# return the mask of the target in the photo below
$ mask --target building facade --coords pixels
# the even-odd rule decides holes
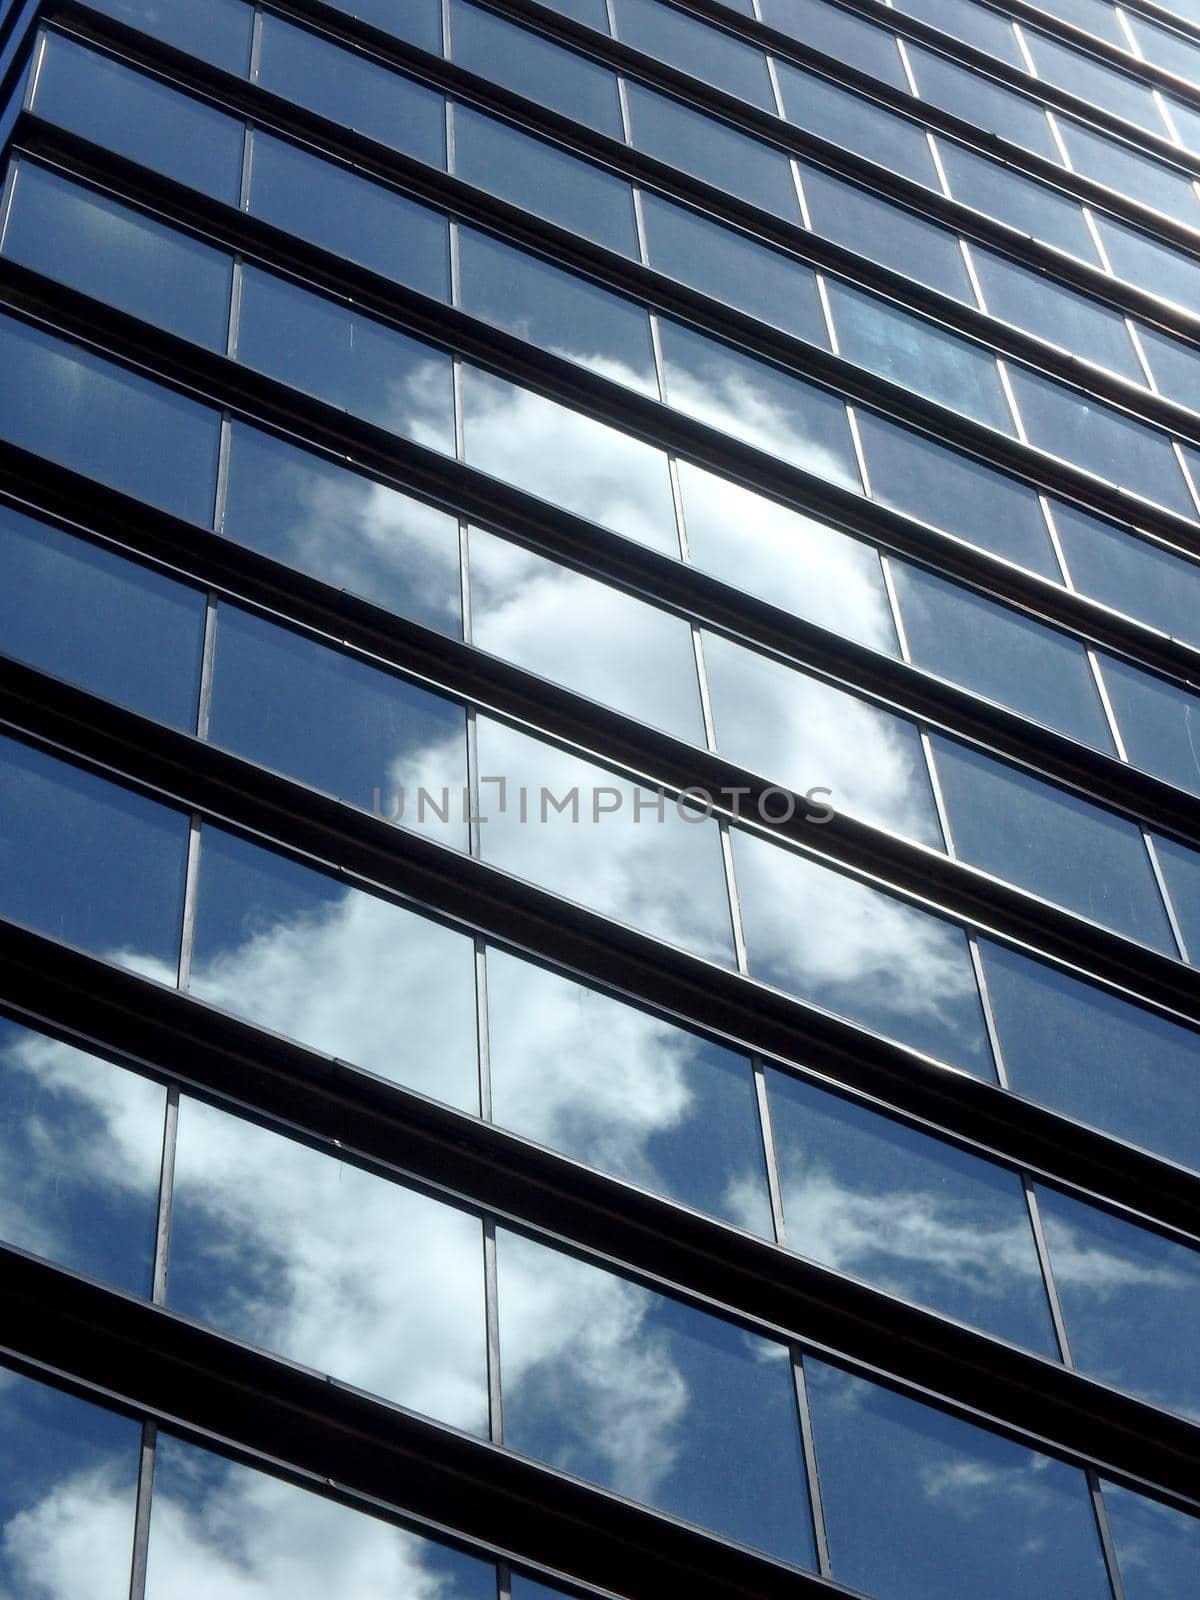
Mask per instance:
[[[0,31],[0,1068],[6,1177],[0,1214],[0,1592],[59,1600],[402,1596],[420,1600],[868,1595],[883,1600],[1185,1600],[1200,1571],[1200,13],[1193,0],[903,0],[9,0]]]

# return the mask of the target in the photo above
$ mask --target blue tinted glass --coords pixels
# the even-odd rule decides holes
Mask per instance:
[[[804,1567],[815,1565],[792,1373],[787,1349],[632,1282],[503,1230],[498,1230],[498,1286],[506,1446]]]
[[[659,1018],[492,948],[487,955],[490,1076],[495,1120],[525,1136],[600,1169],[769,1237],[773,1235],[755,1096],[749,1061]]]
[[[1060,116],[1057,120],[1074,171],[1138,202],[1176,218],[1194,229],[1200,221],[1200,205],[1191,182],[1179,171],[1139,153],[1117,141]]]
[[[784,152],[749,136],[720,121],[656,93],[635,82],[626,83],[633,146],[726,192],[789,220],[800,221],[799,203],[788,159]]]
[[[1020,1176],[787,1074],[768,1070],[768,1091],[789,1249],[848,1274],[1055,1358],[1057,1351]]]
[[[341,303],[328,300],[248,265],[243,269],[236,353],[240,361],[358,416],[428,447],[451,454],[454,447],[453,405],[450,357]]]
[[[188,826],[186,816],[5,737],[0,740],[0,914],[166,982],[175,983],[178,958]]]
[[[1200,47],[1191,39],[1160,26],[1137,14],[1128,16],[1129,27],[1136,40],[1145,59],[1167,68],[1194,85],[1200,77]],[[1167,7],[1181,17],[1191,16],[1193,22],[1200,21],[1200,7],[1183,0],[1183,4]],[[1111,40],[1125,50],[1129,44],[1123,37]]]
[[[173,1309],[361,1388],[474,1433],[487,1431],[482,1230],[479,1219],[184,1096],[180,1104],[171,1226],[168,1301]]]
[[[1167,129],[1158,111],[1152,87],[1036,30],[1026,28],[1023,33],[1038,78],[1134,124],[1145,131],[1160,138],[1167,137]]]
[[[1198,516],[1180,471],[1169,437],[1073,390],[1029,370],[1010,364],[1008,370],[1018,408],[1030,443],[1194,520]]]
[[[817,50],[907,92],[908,85],[892,33],[824,0],[760,0],[763,21]]]
[[[268,12],[262,16],[261,52],[257,78],[262,87],[415,158],[438,167],[445,167],[445,127],[444,98],[439,94],[346,49],[342,49]]]
[[[0,1226],[6,1241],[136,1294],[150,1293],[166,1092],[161,1087],[59,1040],[0,1018],[0,1158],[11,1181],[4,1186]]]
[[[1099,38],[1104,39],[1125,51],[1129,48],[1128,37],[1119,24],[1113,4],[1108,0],[1052,0],[1041,8],[1049,14],[1082,28]],[[1140,32],[1141,23],[1139,18],[1136,29]],[[1152,55],[1147,51],[1147,59],[1153,59]]]
[[[1194,410],[1200,408],[1200,352],[1170,337],[1143,326],[1139,328],[1139,335],[1154,379],[1160,391],[1170,398]]]
[[[873,497],[883,504],[970,541],[1045,576],[1058,579],[1060,575],[1036,493],[1018,482],[859,408],[856,415]]]
[[[543,0],[548,8],[606,34],[609,33],[608,11],[605,0]]]
[[[750,973],[798,997],[992,1081],[995,1074],[966,937],[959,927],[773,843],[735,831],[734,852]]]
[[[479,1111],[473,941],[382,898],[345,886],[328,876],[207,825],[202,834],[194,951],[189,986],[193,995],[363,1069],[469,1111]]]
[[[917,17],[942,31],[971,44],[1021,70],[1026,71],[1025,61],[1018,47],[1010,20],[1001,13],[994,12],[972,0],[899,0],[896,10]]]
[[[1194,694],[1125,662],[1102,655],[1101,670],[1130,762],[1194,793],[1200,793],[1200,741],[1196,735],[1200,724],[1200,707]]]
[[[1013,433],[1011,415],[1001,385],[995,358],[989,350],[948,333],[873,296],[861,293],[834,279],[826,279],[832,317],[841,355],[894,383],[1005,433]]]
[[[467,69],[614,138],[624,138],[615,72],[496,14],[460,0],[450,0],[450,50],[455,61]]]
[[[333,7],[433,53],[440,53],[442,48],[441,0],[328,0]]]
[[[844,404],[840,398],[680,324],[660,318],[659,328],[668,401],[675,407],[727,433],[818,476],[858,490],[861,486]]]
[[[1052,511],[1059,538],[1075,586],[1083,592],[1190,643],[1200,644],[1200,565],[1111,524],[1100,521],[1059,503],[1053,503]]]
[[[890,566],[913,663],[965,686],[1056,729],[1113,754],[1113,747],[1084,645],[1017,612],[894,558]]]
[[[646,191],[641,199],[650,265],[672,277],[802,338],[825,346],[827,341],[814,273],[805,264]]]
[[[392,279],[443,300],[449,300],[449,229],[445,216],[260,131],[254,131],[249,210],[256,216]]]
[[[1117,312],[1084,297],[1075,290],[1053,282],[1045,274],[1032,272],[979,246],[972,245],[972,258],[989,314],[1024,329],[1077,355],[1114,371],[1136,383],[1145,385],[1144,375],[1130,339],[1124,318]]]
[[[783,104],[788,121],[822,139],[924,185],[937,189],[938,180],[923,128],[828,81],[779,60],[777,70]]]
[[[204,526],[211,523],[216,472],[219,414],[59,338],[9,318],[0,318],[0,366],[7,379],[0,393],[0,433],[14,443]]]
[[[462,814],[466,767],[465,716],[461,707],[381,670],[237,608],[222,605],[218,618],[210,729],[212,740],[254,761],[322,789],[361,808],[393,811],[397,791],[404,791],[408,808],[416,808],[418,790],[423,784],[449,819],[439,825],[431,806],[426,819],[447,843],[466,843]]]
[[[464,309],[554,353],[598,371],[604,375],[658,397],[648,312],[632,301],[468,227],[459,226],[460,303]]]
[[[463,105],[454,105],[454,171],[458,177],[565,228],[629,256],[638,256],[632,189],[625,180]]]
[[[157,1440],[145,1594],[148,1600],[177,1600],[200,1575],[212,1595],[305,1600],[318,1594],[401,1597],[436,1596],[438,1600],[497,1600],[495,1567],[332,1500],[209,1453],[159,1431]]]
[[[1058,150],[1044,111],[1037,102],[984,77],[979,73],[926,50],[909,40],[907,51],[920,96],[927,102],[951,113],[969,123],[1058,164]]]
[[[73,536],[0,505],[0,651],[171,725],[194,732],[199,688],[205,607],[205,595]]]
[[[614,0],[615,31],[621,40],[655,58],[751,102],[774,114],[775,104],[763,51],[658,0]]]
[[[461,635],[461,591],[457,521],[453,517],[327,460],[237,421],[232,423],[222,533],[284,563],[445,633]]]
[[[1200,294],[1200,263],[1184,253],[1097,212],[1095,218],[1097,228],[1113,270],[1117,275],[1155,294],[1190,309]]]
[[[937,139],[939,157],[954,199],[1089,263],[1099,265],[1099,258],[1078,201],[1024,177],[999,162],[990,160],[946,139]]]
[[[804,1362],[833,1576],[884,1600],[1010,1600],[1017,1595],[1054,1595],[1057,1600],[1106,1600],[1110,1593],[1084,1472],[968,1423],[810,1358]]]
[[[813,231],[910,278],[973,305],[975,301],[957,235],[894,204],[816,168],[804,165],[799,169]]]
[[[1200,1520],[1102,1479],[1102,1487],[1126,1600],[1177,1600],[1192,1589],[1200,1562]]]
[[[1167,885],[1167,889],[1187,951],[1187,957],[1192,963],[1200,964],[1200,856],[1194,851],[1172,840],[1155,838],[1155,846]]]
[[[0,1583],[11,1595],[86,1594],[89,1600],[125,1600],[129,1593],[135,1498],[141,1441],[140,1425],[6,1370],[0,1373],[0,1518],[5,1536],[0,1548]]]
[[[236,205],[241,181],[243,126],[238,121],[52,32],[47,38],[34,98],[34,108],[42,117],[182,183]]]
[[[959,744],[934,735],[933,744],[953,840],[961,858],[1019,886],[1158,949],[1174,953],[1173,942],[1139,828],[1130,821]]]
[[[1193,1088],[1200,1058],[1200,1036],[1160,1016],[999,945],[980,940],[985,975],[1009,1084],[1016,1092],[1188,1166],[1200,1168],[1200,1104]]]
[[[18,163],[3,241],[3,253],[9,258],[162,327],[225,354],[232,282],[232,257],[29,162]]]
[[[183,7],[170,0],[94,0],[94,8],[176,47],[240,76],[245,76],[249,65],[253,8],[243,0],[189,0]]]
[[[1200,1346],[1194,1336],[1200,1305],[1200,1258],[1194,1249],[1056,1191],[1041,1187],[1037,1189],[1052,1271],[1058,1290],[1074,1365],[1090,1375],[1194,1419],[1200,1411]]]

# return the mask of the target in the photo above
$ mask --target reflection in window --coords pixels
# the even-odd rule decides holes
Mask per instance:
[[[936,142],[940,160],[954,199],[1092,265],[1101,264],[1079,202],[1063,193],[1024,177],[1005,164],[991,160],[940,136]]]
[[[1190,643],[1200,645],[1200,567],[1195,562],[1125,530],[1054,501],[1051,508],[1059,539],[1074,585],[1084,593]]]
[[[1192,1586],[1200,1560],[1200,1520],[1113,1483],[1101,1480],[1102,1488],[1126,1600],[1175,1600]]]
[[[1105,655],[1101,657],[1101,669],[1130,762],[1193,793],[1200,793],[1200,705],[1196,696],[1174,684],[1124,662]]]
[[[94,8],[181,50],[185,51],[239,76],[246,74],[249,63],[253,8],[242,0],[192,0],[184,7],[160,4],[158,0],[94,0]]]
[[[1167,130],[1156,106],[1155,93],[1152,87],[1036,30],[1027,28],[1022,31],[1038,78],[1134,124],[1144,131],[1161,139],[1168,138]]]
[[[1146,358],[1158,388],[1165,396],[1193,410],[1200,406],[1200,352],[1178,340],[1149,328],[1141,327],[1139,333]]]
[[[985,77],[976,70],[965,67],[909,41],[906,48],[920,97],[972,125],[1055,163],[1059,162],[1058,151],[1044,110],[1038,102]]]
[[[468,1111],[478,1110],[473,946],[468,938],[373,894],[344,886],[334,879],[206,824],[203,831],[190,990],[197,997],[377,1075]]]
[[[964,41],[1022,71],[1026,70],[1024,58],[1019,50],[1010,20],[1002,14],[990,10],[972,0],[898,0],[897,10],[926,22],[953,37]]]
[[[1200,855],[1174,840],[1156,838],[1154,843],[1166,882],[1168,894],[1177,920],[1189,961],[1200,965]]]
[[[494,1118],[498,1123],[587,1164],[770,1238],[773,1234],[750,1062],[666,1021],[495,949],[487,953],[489,1053]]]
[[[185,1096],[180,1101],[171,1228],[168,1302],[174,1310],[387,1399],[474,1433],[487,1432],[482,1229],[479,1219]]]
[[[780,60],[776,67],[785,114],[789,122],[818,137],[934,190],[939,187],[924,130],[920,125],[893,113],[825,79]]]
[[[906,92],[908,88],[893,33],[824,0],[760,0],[764,22],[809,46]]]
[[[1183,252],[1098,212],[1095,223],[1106,253],[1116,275],[1160,297],[1192,309],[1200,292],[1200,263]]]
[[[639,1285],[509,1232],[497,1230],[498,1286],[505,1443],[508,1447],[800,1566],[815,1566],[791,1365],[786,1348]]]
[[[393,0],[327,0],[333,7],[433,53],[440,53],[442,46],[442,24],[440,0],[405,0],[401,6]]]
[[[614,0],[615,33],[623,42],[661,61],[774,113],[775,105],[764,52],[740,39],[657,0]]]
[[[1162,162],[1136,152],[1130,146],[1060,116],[1057,121],[1074,171],[1141,204],[1162,212],[1195,229],[1200,219],[1197,196],[1192,184],[1182,172]]]

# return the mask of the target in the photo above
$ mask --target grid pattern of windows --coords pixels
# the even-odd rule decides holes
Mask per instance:
[[[10,1183],[0,1204],[2,1589],[121,1600],[405,1593],[428,1600],[836,1594],[1186,1600],[1200,1565],[1200,503],[1200,12],[1102,0],[311,0],[10,0],[0,13],[0,1088]]]

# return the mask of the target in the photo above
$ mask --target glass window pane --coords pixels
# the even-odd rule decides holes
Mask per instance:
[[[1139,336],[1155,381],[1159,389],[1164,395],[1193,410],[1200,409],[1200,353],[1182,342],[1140,325]]]
[[[1190,961],[1200,965],[1200,855],[1175,841],[1156,837],[1154,843],[1166,883],[1168,892]]]
[[[0,393],[0,434],[18,445],[191,521],[211,526],[219,431],[218,413],[60,338],[8,317],[0,317],[0,366],[7,379]]]
[[[898,0],[897,10],[920,19],[956,38],[973,45],[993,57],[1021,70],[1026,71],[1024,58],[1019,50],[1009,18],[971,0]]]
[[[1080,51],[1030,28],[1024,28],[1023,34],[1039,78],[1136,125],[1143,130],[1162,139],[1167,138],[1167,130],[1157,108],[1151,86],[1084,54]]]
[[[935,190],[939,186],[923,127],[890,112],[833,83],[779,60],[776,67],[785,115],[790,122],[816,136]]]
[[[550,891],[724,965],[733,965],[730,914],[716,822],[644,787],[480,715],[477,721],[484,860]]]
[[[0,914],[168,984],[176,981],[188,830],[188,817],[10,739],[0,736]]]
[[[358,53],[337,46],[268,12],[263,15],[257,80],[262,87],[331,120],[436,167],[445,168],[445,97],[392,71]]]
[[[1060,158],[1044,110],[1037,102],[908,40],[906,49],[921,98],[979,128],[1057,164]]]
[[[209,737],[216,743],[262,765],[333,794],[355,806],[390,815],[403,792],[405,824],[420,826],[419,789],[435,797],[424,818],[426,828],[447,844],[465,849],[466,721],[462,706],[369,664],[224,602],[218,612]]]
[[[642,193],[642,208],[650,264],[675,279],[802,338],[825,346],[827,341],[814,272],[799,261],[649,192]]]
[[[387,1399],[478,1434],[487,1431],[482,1231],[479,1219],[185,1096],[180,1103],[172,1217],[168,1301],[174,1310]]]
[[[605,34],[609,34],[609,26],[607,6],[604,0],[543,0],[548,8]]]
[[[360,595],[390,610],[457,637],[461,635],[461,592],[457,519],[390,488],[235,420],[231,429],[226,493],[221,533],[336,587]]]
[[[249,66],[253,8],[242,0],[193,0],[181,7],[168,0],[95,0],[94,8],[171,45],[240,76],[244,76]]]
[[[937,138],[938,154],[954,199],[1088,263],[1101,264],[1079,203],[1063,193],[1024,177],[999,162],[990,160],[942,137]]]
[[[679,547],[666,454],[599,421],[466,364],[462,371],[462,397],[466,460],[478,469],[664,553],[678,556]]]
[[[992,1081],[995,1074],[966,937],[961,928],[797,853],[735,830],[733,845],[750,974],[805,1000]]]
[[[1193,1089],[1200,1058],[1200,1037],[1185,1027],[990,941],[979,941],[986,980],[1009,1083],[1016,1092],[1185,1165],[1200,1169],[1200,1102]]]
[[[1079,1469],[816,1360],[806,1359],[805,1368],[834,1578],[886,1600],[1009,1600],[1016,1595],[1050,1594],[1072,1600],[1106,1600],[1110,1592],[1085,1475]]]
[[[734,1223],[763,1237],[773,1237],[754,1087],[748,1060],[654,1016],[496,949],[487,950],[489,1057],[494,1119],[501,1124],[594,1167]]]
[[[684,461],[676,463],[691,562],[725,582],[831,630],[895,657],[899,652],[879,559],[875,549],[819,522]]]
[[[1060,116],[1056,119],[1073,168],[1076,172],[1136,201],[1177,219],[1194,228],[1200,225],[1200,205],[1191,182],[1180,172],[1160,162],[1138,153],[1128,146]]]
[[[614,138],[624,138],[615,73],[608,68],[485,9],[456,0],[451,0],[449,18],[452,56],[462,67]]]
[[[913,663],[1109,753],[1115,753],[1084,645],[1008,607],[996,603],[893,557],[889,564]]]
[[[1157,676],[1105,655],[1100,657],[1102,673],[1130,762],[1193,793],[1200,793],[1200,704],[1196,696]]]
[[[1140,538],[1126,530],[1055,502],[1051,512],[1074,584],[1079,590],[1188,642],[1200,645],[1200,566],[1180,554]]]
[[[713,186],[787,220],[800,221],[799,204],[787,154],[724,123],[629,80],[626,84],[632,141],[636,148]]]
[[[407,286],[445,301],[450,299],[448,220],[442,214],[330,162],[319,160],[295,146],[255,129],[250,177],[249,211],[263,220]]]
[[[647,310],[635,302],[467,226],[458,227],[460,284],[459,302],[465,310],[555,354],[577,362],[609,378],[659,398]]]
[[[876,26],[846,10],[820,0],[760,0],[763,22],[820,51],[906,92],[908,85],[891,30]]]
[[[395,0],[327,0],[333,7],[435,54],[442,51],[442,25],[440,0]]]
[[[1161,951],[1173,953],[1173,942],[1139,828],[1135,823],[939,735],[933,735],[933,746],[954,845],[961,858],[999,877]]]
[[[238,360],[364,419],[432,449],[452,454],[454,445],[451,363],[449,356],[342,303],[327,300],[250,265],[243,268],[237,343]]]
[[[472,644],[675,736],[703,745],[704,733],[690,623],[596,580],[474,527],[469,533]]]
[[[510,1448],[805,1567],[815,1566],[790,1359],[786,1348],[593,1266],[501,1229],[497,1230],[500,1336],[505,1415],[505,1442]]]
[[[1054,1358],[1058,1355],[1021,1180],[1016,1174],[783,1072],[768,1068],[768,1092],[789,1248],[811,1259]]]
[[[1035,491],[983,465],[861,409],[855,410],[873,498],[888,506],[976,544],[1042,575],[1057,580],[1061,577]]]
[[[232,257],[28,161],[17,164],[3,241],[3,255],[120,309],[224,354],[227,342],[232,276]]]
[[[678,323],[660,319],[659,330],[668,403],[708,424],[818,476],[858,491],[861,486],[842,399]]]
[[[774,113],[775,105],[764,52],[736,37],[657,0],[613,0],[617,35],[622,41],[660,61],[666,63]]]
[[[837,811],[941,849],[943,842],[916,725],[861,699],[720,636],[705,632],[703,644],[717,746],[723,756],[801,794],[817,786]]]
[[[1145,59],[1165,68],[1193,84],[1200,80],[1200,46],[1192,39],[1155,23],[1135,12],[1125,12],[1125,19]],[[1174,7],[1178,14],[1187,16],[1186,5]],[[1128,48],[1127,39],[1112,40],[1124,49]],[[1199,7],[1193,20],[1200,20]]]
[[[194,949],[189,988],[193,995],[364,1070],[472,1112],[478,1112],[474,953],[469,937],[206,824],[203,830]]]
[[[1200,1415],[1200,1348],[1194,1336],[1200,1305],[1200,1256],[1191,1248],[1062,1193],[1038,1185],[1037,1193],[1053,1272],[1063,1310],[1073,1361],[1084,1372],[1193,1419]]]
[[[97,546],[0,505],[0,651],[155,719],[194,732],[197,710],[206,600],[204,594]]]
[[[136,1294],[150,1294],[166,1096],[162,1087],[48,1035],[34,1031],[0,1016],[0,1149],[7,1179],[0,1197],[0,1223],[5,1241]]]
[[[1107,0],[1050,0],[1050,4],[1045,4],[1040,8],[1050,15],[1082,28],[1097,37],[1115,45],[1122,50],[1129,50],[1128,38],[1118,22],[1114,6]],[[1131,21],[1133,14],[1127,11],[1126,18]]]
[[[1200,1520],[1107,1481],[1101,1482],[1126,1600],[1174,1600],[1188,1592],[1200,1561]]]
[[[1097,212],[1095,216],[1096,226],[1115,274],[1157,296],[1172,301],[1190,311],[1200,294],[1200,263],[1182,252]]]
[[[631,257],[638,255],[632,188],[624,179],[466,106],[455,104],[453,108],[454,142],[454,171],[458,177],[577,234]]]

